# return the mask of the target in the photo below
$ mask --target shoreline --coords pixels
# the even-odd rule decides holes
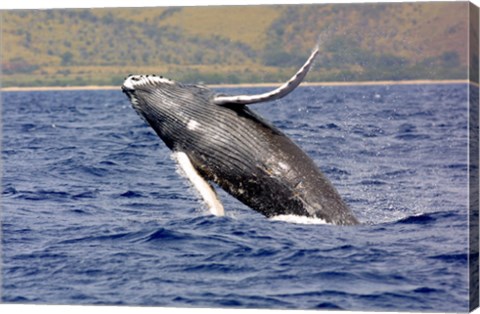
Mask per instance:
[[[305,82],[301,83],[301,86],[327,86],[325,87],[334,86],[369,86],[392,85],[427,85],[450,84],[471,84],[478,87],[479,83],[464,79],[463,79],[461,80],[410,80],[394,81],[390,80],[386,81],[363,81],[341,82]],[[24,92],[39,91],[66,91],[99,90],[120,90],[120,86],[40,86],[36,87],[10,87],[0,88],[0,92],[19,92],[26,91]],[[239,84],[206,84],[207,87],[214,88],[250,88],[271,87],[275,88],[283,83],[241,83]]]

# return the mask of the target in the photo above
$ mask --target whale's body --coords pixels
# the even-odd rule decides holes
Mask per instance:
[[[135,109],[147,122],[171,150],[180,154],[183,160],[180,164],[198,190],[212,189],[207,197],[205,192],[200,192],[211,208],[216,207],[212,212],[219,214],[223,214],[223,207],[208,199],[215,193],[210,185],[202,180],[213,182],[246,205],[268,217],[280,215],[298,215],[323,219],[327,223],[349,225],[359,223],[333,186],[308,156],[282,132],[249,109],[246,104],[280,98],[287,94],[297,86],[306,74],[314,57],[313,53],[309,60],[291,80],[275,91],[265,94],[250,96],[228,96],[220,95],[205,87],[197,85],[187,85],[156,76],[129,76],[122,87]]]

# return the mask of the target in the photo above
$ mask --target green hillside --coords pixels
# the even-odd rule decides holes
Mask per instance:
[[[2,26],[1,61],[3,86],[78,85],[119,85],[127,73],[152,73],[161,74],[180,81],[214,83],[273,82],[286,80],[302,63],[320,37],[322,54],[308,79],[312,81],[325,81],[425,79],[467,79],[468,3],[464,2],[444,3],[415,3],[249,6],[134,8],[109,9],[21,10],[1,12]]]

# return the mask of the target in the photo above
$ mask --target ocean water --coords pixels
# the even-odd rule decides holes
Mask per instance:
[[[296,141],[313,159],[334,184],[361,222],[360,226],[344,227],[288,220],[267,219],[221,191],[220,196],[226,210],[226,217],[211,217],[185,178],[180,175],[168,149],[153,132],[136,114],[121,91],[63,91],[2,93],[2,261],[2,301],[10,303],[63,304],[105,304],[186,307],[208,307],[462,312],[468,311],[468,159],[468,84],[440,85],[321,87],[301,87],[287,97],[276,102],[254,105],[254,109]],[[264,88],[222,90],[229,93],[258,93]]]

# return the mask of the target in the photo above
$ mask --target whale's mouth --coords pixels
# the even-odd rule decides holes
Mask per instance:
[[[121,88],[123,93],[127,95],[135,92],[135,89],[129,88],[124,85],[122,85]]]
[[[135,103],[137,102],[137,100],[135,96],[135,89],[129,88],[124,85],[122,85],[121,88],[123,93],[127,96],[130,101],[130,102]]]
[[[124,81],[121,87],[123,93],[131,100],[135,91],[135,87],[134,84],[132,84],[133,79],[131,79],[138,76],[130,74],[125,78],[124,77]]]
[[[133,108],[138,112],[139,101],[136,95],[136,88],[135,84],[132,84],[137,80],[132,78],[141,77],[137,75],[130,75],[126,78],[125,78],[124,82],[121,87],[122,91],[127,97],[132,105]]]

